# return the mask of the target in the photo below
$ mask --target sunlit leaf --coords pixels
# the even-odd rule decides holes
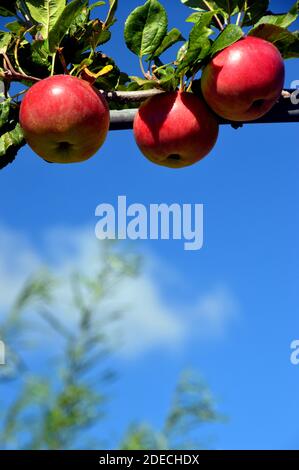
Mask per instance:
[[[40,32],[44,39],[48,38],[50,31],[53,27],[59,17],[64,9],[66,4],[66,0],[26,0],[26,5],[29,11],[32,18],[38,23],[42,25]]]
[[[6,99],[0,102],[0,130],[7,122],[9,116],[11,101],[10,99]]]
[[[142,6],[135,9],[129,16],[125,24],[125,39],[127,46],[132,52],[141,57],[153,53],[161,44],[167,32],[167,27],[168,21],[166,12],[163,6],[156,0],[147,0],[147,2]]]
[[[189,37],[188,46],[186,53],[181,61],[178,66],[178,71],[179,73],[203,59],[208,55],[210,48],[210,44],[209,37],[212,33],[212,31],[209,27],[213,17],[215,13],[211,12],[207,12],[202,15],[200,20],[196,23],[192,29]]]
[[[207,2],[203,0],[181,0],[181,1],[184,5],[193,9],[200,10],[209,11],[210,9],[211,8],[216,10],[218,7],[217,2],[215,1],[208,1],[208,5],[207,6]]]
[[[16,155],[19,150],[25,143],[22,131],[19,124],[16,124],[16,127],[12,130],[0,136],[0,169],[2,169],[14,160]]]
[[[7,49],[12,39],[12,34],[8,32],[0,31],[0,53],[2,52],[6,52]]]
[[[49,50],[52,53],[54,53],[56,49],[60,44],[63,38],[66,34],[72,23],[75,15],[79,14],[80,10],[86,6],[86,0],[74,0],[67,4],[67,5],[59,16],[51,30],[50,30],[48,38]]]
[[[287,28],[293,23],[297,20],[299,12],[299,1],[297,1],[293,6],[288,13],[284,14],[276,14],[263,16],[255,25],[255,27],[261,24],[271,24],[282,27],[283,28]]]
[[[249,36],[250,35],[264,39],[272,43],[279,49],[281,53],[284,58],[299,58],[299,35],[297,31],[293,33],[282,27],[271,24],[261,24],[249,32]]]
[[[106,19],[104,23],[104,28],[108,28],[114,23],[115,19],[115,15],[118,5],[118,0],[109,0],[109,4],[110,6],[108,14]]]
[[[236,42],[244,36],[242,29],[238,26],[234,24],[229,24],[224,30],[218,37],[214,42],[211,49],[211,55],[215,55],[218,52],[224,49],[232,44]]]
[[[168,32],[164,38],[161,44],[158,48],[159,49],[155,50],[152,56],[158,57],[173,45],[177,43],[178,42],[183,41],[185,40],[182,35],[180,31],[176,28],[174,28]]]

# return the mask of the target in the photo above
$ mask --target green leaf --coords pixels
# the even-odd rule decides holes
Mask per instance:
[[[156,0],[147,0],[147,2],[142,6],[135,9],[129,16],[126,21],[124,34],[127,47],[134,53],[140,57],[151,54],[160,46],[167,32],[167,27],[168,23],[167,14],[163,6]]]
[[[224,49],[232,44],[236,42],[244,36],[242,29],[238,26],[234,24],[229,24],[224,30],[218,37],[214,42],[211,49],[211,54],[212,56],[216,54],[218,52]]]
[[[176,90],[179,84],[179,79],[177,76],[173,67],[167,67],[166,69],[162,69],[160,72],[161,77],[159,79],[159,83],[160,87],[164,89],[166,91],[172,91]]]
[[[50,31],[56,22],[66,5],[66,0],[26,0],[26,5],[29,11],[32,18],[38,23],[42,25],[40,32],[44,39],[48,38]]]
[[[13,16],[15,15],[16,7],[16,1],[10,0],[1,0],[0,11],[0,16],[9,17],[9,16]]]
[[[297,20],[299,12],[299,1],[297,1],[293,6],[288,13],[284,14],[276,14],[264,16],[255,24],[255,27],[261,24],[273,24],[277,26],[279,26],[283,28],[288,28],[291,24]]]
[[[200,20],[201,16],[205,13],[203,12],[194,12],[186,18],[186,22],[196,23]]]
[[[96,2],[91,5],[90,4],[89,10],[92,11],[93,9],[98,7],[101,6],[105,5],[105,1],[98,1]]]
[[[238,4],[239,0],[215,0],[215,2],[217,5],[219,7],[224,10],[224,11],[230,15],[232,15],[235,11],[238,6]]]
[[[188,47],[188,41],[186,41],[181,47],[178,52],[177,57],[177,62],[181,62],[183,60],[187,53]]]
[[[157,50],[155,50],[151,57],[158,57],[173,45],[181,41],[185,41],[181,33],[177,28],[174,28],[168,32],[160,45]]]
[[[115,88],[118,82],[120,74],[120,70],[115,63],[110,57],[104,56],[100,53],[97,53],[93,59],[90,69],[93,73],[97,74],[101,70],[102,70],[108,66],[114,66],[111,70],[107,75],[99,76],[98,77],[95,84],[98,88],[106,90],[110,90]]]
[[[264,16],[268,9],[269,5],[269,0],[247,0],[246,5],[244,0],[239,0],[239,6],[240,10],[244,7],[244,3],[246,7],[246,12],[243,21],[243,25],[246,26],[250,26],[256,24],[262,16]]]
[[[298,50],[299,52],[299,33],[295,32],[293,33],[282,27],[271,24],[261,24],[249,32],[249,35],[261,38],[270,42],[274,44],[279,50],[284,58],[294,58],[299,57]]]
[[[20,34],[25,32],[24,26],[23,28],[22,24],[17,21],[12,21],[14,22],[7,23],[5,26],[8,30],[14,33],[19,36],[20,36],[22,35]]]
[[[82,9],[86,7],[87,0],[74,0],[68,3],[62,12],[52,28],[49,33],[48,39],[49,51],[53,54],[59,46],[63,38],[66,34],[72,23],[74,18],[79,14]]]
[[[11,101],[11,99],[4,99],[4,100],[0,102],[0,130],[6,124],[9,117]]]
[[[25,142],[21,128],[19,124],[16,124],[15,128],[11,131],[7,132],[0,137],[0,169],[2,169],[6,166],[13,161],[17,153],[22,146],[25,145]]]
[[[228,14],[223,11],[225,10],[219,9],[215,10],[212,10],[211,13],[213,13],[213,17],[211,22],[211,26],[213,26],[219,29],[219,23],[217,22],[216,15],[221,16],[226,20],[228,19]],[[208,12],[200,11],[196,11],[198,12],[193,12],[188,18],[187,16],[186,22],[196,23]]]
[[[115,21],[115,15],[118,5],[118,0],[109,0],[110,7],[109,10],[107,17],[104,23],[104,29],[107,28],[109,28]]]
[[[158,82],[154,80],[149,80],[135,76],[130,76],[130,79],[138,85],[140,89],[150,89],[159,86]]]
[[[181,1],[184,5],[193,9],[200,10],[209,11],[210,9],[204,0],[181,0]],[[212,9],[216,9],[218,8],[217,3],[216,1],[208,1],[208,3]]]
[[[46,40],[43,40],[39,41],[34,41],[31,45],[31,53],[32,61],[37,65],[43,67],[49,67],[49,62],[48,58],[49,58],[47,49],[47,45]]]
[[[195,24],[190,33],[187,51],[182,60],[178,66],[178,73],[179,73],[203,59],[207,56],[210,50],[210,42],[208,38],[212,34],[212,30],[209,27],[213,17],[214,13],[212,12],[208,12],[203,14],[199,22]]]
[[[292,42],[289,41],[287,45],[284,46],[280,43],[276,44],[279,49],[284,59],[297,58],[299,58],[299,35],[298,30],[297,32],[291,33],[293,38]]]
[[[81,9],[78,14],[73,17],[73,20],[71,25],[69,29],[69,34],[72,36],[76,36],[77,32],[80,31],[80,32],[85,29],[88,24],[90,15],[90,7],[89,9],[87,5]]]
[[[0,32],[0,53],[2,52],[6,52],[9,45],[12,39],[12,34],[7,32],[1,31]]]

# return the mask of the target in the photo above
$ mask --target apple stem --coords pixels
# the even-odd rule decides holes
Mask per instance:
[[[184,92],[185,89],[184,76],[181,76],[180,79],[180,83],[179,90],[180,92]]]
[[[57,49],[59,57],[59,58],[65,74],[68,75],[69,75],[69,70],[67,69],[67,65],[62,51],[63,49],[64,48],[59,48]]]
[[[195,78],[197,71],[195,71],[192,76],[190,80],[190,82],[186,91],[189,92],[191,92],[192,88],[193,82]]]
[[[54,54],[53,52],[52,59],[51,74],[51,76],[53,76],[55,71],[55,63],[57,50]]]
[[[237,26],[239,26],[241,21],[242,16],[242,12],[241,11],[238,15],[236,23]]]
[[[145,71],[142,60],[142,56],[139,57],[139,62],[142,73],[145,78],[148,79],[148,77]]]

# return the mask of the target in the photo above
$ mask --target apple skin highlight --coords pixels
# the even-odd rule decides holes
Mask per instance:
[[[109,127],[109,108],[105,99],[88,83],[83,80],[67,75],[56,75],[42,80],[31,87],[26,93],[21,103],[19,119],[26,141],[35,153],[47,161],[57,163],[69,163],[80,162],[88,159],[96,153],[105,141]]]

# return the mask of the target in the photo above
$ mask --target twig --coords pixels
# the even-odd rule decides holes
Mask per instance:
[[[98,90],[108,101],[115,101],[119,103],[132,103],[136,102],[136,103],[145,101],[146,99],[158,94],[165,92],[159,89],[152,89],[150,90],[145,90],[128,92],[122,91],[108,91]]]
[[[20,38],[18,38],[15,45],[14,50],[14,56],[15,62],[18,68],[20,73],[25,74],[25,73],[20,65],[18,55],[18,50],[20,43]]]
[[[142,56],[139,57],[139,62],[142,73],[146,79],[147,77],[148,79],[148,76],[146,72],[145,71],[142,60]]]
[[[66,63],[62,50],[63,52],[63,48],[57,48],[58,53],[61,64],[63,68],[65,74],[68,75],[69,75],[69,69],[68,71]]]
[[[239,12],[238,17],[237,15],[236,25],[239,26],[242,18],[242,12],[243,11]]]
[[[225,30],[224,29],[223,25],[220,20],[217,14],[214,15],[214,16],[219,26],[221,31]],[[203,2],[207,7],[210,11],[213,11],[213,9],[207,0],[203,0]]]
[[[36,82],[40,81],[40,79],[36,77],[30,76],[26,74],[17,72],[13,67],[6,53],[5,52],[1,52],[1,53],[4,58],[4,66],[5,70],[2,76],[3,79],[9,81],[26,81],[35,83]]]

